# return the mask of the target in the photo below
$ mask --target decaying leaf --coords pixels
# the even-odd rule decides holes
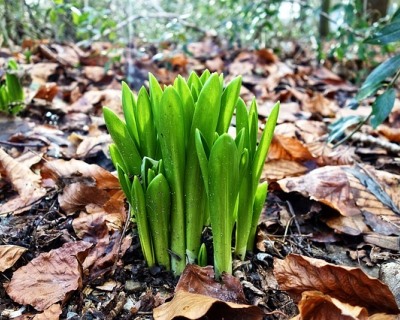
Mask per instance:
[[[254,306],[224,302],[215,298],[199,294],[191,293],[183,291],[177,291],[172,301],[166,303],[154,309],[153,316],[155,320],[168,320],[183,317],[183,319],[198,319],[207,316],[208,319],[221,319],[244,320],[259,320],[263,319],[263,312],[258,307]]]
[[[382,312],[380,313],[396,314],[400,312],[393,295],[387,286],[377,279],[367,276],[361,269],[334,265],[326,262],[327,261],[291,254],[283,260],[277,259],[274,260],[274,273],[281,289],[289,292],[296,300],[300,300],[301,294],[306,291],[319,291],[336,299],[354,306],[359,306],[364,308],[371,314]]]
[[[62,312],[60,304],[54,304],[52,305],[41,313],[34,316],[33,320],[58,320]]]
[[[270,181],[274,181],[282,179],[288,177],[292,177],[299,176],[307,172],[307,167],[295,161],[287,160],[271,160],[266,163],[263,170],[262,175],[262,179]]]
[[[42,176],[45,182],[49,185],[56,183],[64,184],[63,193],[59,195],[59,202],[62,209],[68,214],[74,213],[75,211],[83,209],[87,204],[94,204],[102,207],[106,202],[110,200],[113,194],[120,191],[118,179],[108,171],[96,165],[91,165],[79,160],[69,160],[71,161],[57,160],[45,164],[42,171]]]
[[[41,99],[45,100],[49,102],[53,101],[59,90],[59,89],[56,83],[46,83],[39,88],[33,99]]]
[[[195,265],[187,265],[180,278],[175,290],[180,291],[178,290],[210,296],[223,301],[239,303],[246,303],[242,287],[238,279],[228,274],[222,274],[222,282],[215,281],[214,275],[214,271],[212,266],[202,267]]]
[[[172,319],[176,317],[183,317],[187,319],[198,319],[206,315],[210,319],[262,319],[263,313],[258,307],[254,306],[246,305],[246,301],[241,284],[238,279],[228,274],[223,274],[221,284],[214,279],[214,271],[211,266],[201,267],[194,265],[187,265],[180,278],[175,290],[175,295],[172,301],[164,304],[154,310],[154,319],[159,320],[163,320]]]
[[[272,141],[268,157],[269,159],[273,159],[294,160],[299,161],[312,160],[313,158],[310,152],[298,138],[283,135],[275,134]]]
[[[307,197],[321,202],[337,210],[344,216],[351,216],[358,215],[361,213],[355,202],[347,175],[340,167],[334,166],[329,166],[317,169],[316,169],[301,177],[289,178],[277,181],[283,191],[288,192],[296,191]]]
[[[388,224],[384,225],[382,219],[393,226],[400,225],[400,215],[395,212],[399,212],[400,202],[399,190],[400,182],[400,176],[368,167],[363,169],[346,166],[327,166],[325,167],[316,169],[301,177],[287,178],[277,181],[281,188],[286,192],[296,191],[311,199],[319,201],[337,210],[344,217],[336,217],[326,220],[327,224],[338,231],[354,235],[356,235],[370,231],[367,225],[376,232],[382,232],[383,234],[398,233],[398,228],[390,228]],[[378,223],[382,220],[382,224]]]
[[[88,249],[93,245],[89,243],[81,241],[73,243],[66,243],[60,248],[41,254],[26,265],[15,271],[12,278],[6,289],[7,294],[16,302],[24,305],[27,304],[32,305],[36,310],[41,311],[45,310],[55,303],[65,300],[68,294],[82,286],[82,274],[81,265],[87,254]]]
[[[11,199],[11,200],[0,205],[0,214],[15,211],[22,208],[27,207],[45,195],[46,191],[41,185],[41,177],[33,172],[28,166],[20,163],[7,154],[4,150],[0,148],[0,166],[4,175],[11,183],[14,189],[18,192],[18,196]]]
[[[13,245],[0,245],[0,272],[3,272],[14,265],[15,263],[27,249],[19,246]]]
[[[298,317],[294,318],[299,320],[303,319],[312,320],[329,320],[333,319],[354,320],[368,320],[368,313],[366,309],[358,306],[353,306],[342,302],[328,295],[325,295],[318,291],[307,291],[302,293],[302,298],[298,305],[300,313]]]

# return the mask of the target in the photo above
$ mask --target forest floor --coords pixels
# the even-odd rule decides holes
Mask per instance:
[[[20,52],[0,51],[1,75],[8,59],[12,56],[22,68],[20,73],[26,95],[26,108],[16,117],[0,116],[0,319],[154,319],[293,319],[338,319],[344,314],[350,319],[399,319],[400,291],[400,104],[398,99],[387,121],[375,130],[366,125],[348,141],[335,148],[326,142],[329,124],[346,116],[367,116],[371,110],[371,99],[354,111],[345,106],[358,90],[350,80],[358,70],[336,64],[319,65],[312,54],[294,43],[287,43],[278,56],[270,50],[224,49],[210,39],[189,45],[185,53],[168,44],[163,47],[146,46],[122,50],[107,43],[96,43],[84,50],[70,44],[57,44],[44,41],[25,41]],[[255,96],[258,103],[260,131],[275,102],[281,101],[281,111],[262,179],[269,182],[269,196],[259,224],[254,253],[249,253],[244,261],[234,261],[233,277],[226,276],[223,283],[212,281],[212,268],[188,267],[179,279],[159,267],[148,269],[145,264],[134,225],[127,217],[127,208],[108,154],[109,137],[102,116],[102,106],[107,106],[121,115],[121,81],[125,79],[136,92],[147,83],[148,72],[152,72],[161,83],[169,85],[178,74],[186,76],[192,71],[200,72],[205,69],[225,74],[226,82],[241,74],[243,85],[241,96],[248,104]],[[205,229],[205,239],[210,239],[211,231]],[[208,260],[212,264],[212,251]]]

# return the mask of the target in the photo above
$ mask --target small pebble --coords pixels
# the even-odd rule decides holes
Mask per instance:
[[[131,280],[127,280],[125,283],[125,290],[128,292],[137,292],[141,290],[142,290],[142,284],[139,282]]]

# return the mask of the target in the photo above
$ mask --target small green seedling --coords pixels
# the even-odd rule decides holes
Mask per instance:
[[[22,85],[17,74],[18,70],[18,64],[13,60],[9,60],[7,69],[6,74],[5,81],[0,87],[0,112],[2,112],[11,115],[15,115],[19,113],[23,108],[25,104],[24,99],[24,94]]]
[[[120,119],[108,108],[104,108],[104,116],[107,127],[114,142],[110,147],[110,154],[117,171],[121,186],[130,204],[132,217],[136,223],[143,253],[148,265],[159,264],[179,275],[187,263],[206,264],[207,254],[205,244],[200,242],[203,228],[211,223],[214,248],[214,261],[217,277],[223,272],[232,272],[232,241],[233,231],[236,226],[236,238],[235,252],[243,260],[247,249],[252,251],[257,223],[267,194],[267,183],[259,184],[261,174],[278,116],[279,104],[272,111],[260,140],[257,144],[258,124],[257,104],[254,100],[249,110],[239,96],[242,78],[236,77],[224,88],[223,76],[206,71],[200,76],[193,72],[187,81],[179,75],[171,86],[162,88],[153,75],[149,76],[149,92],[143,87],[136,97],[125,83],[122,87],[122,99],[125,122]],[[236,109],[237,137],[231,137],[227,132]]]

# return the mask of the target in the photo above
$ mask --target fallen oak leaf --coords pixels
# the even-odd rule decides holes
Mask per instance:
[[[55,249],[47,253],[42,253],[24,266],[15,271],[11,280],[6,286],[6,293],[16,302],[23,305],[28,304],[33,306],[36,310],[41,311],[45,310],[55,303],[66,300],[68,295],[82,286],[82,273],[81,266],[84,259],[86,258],[88,251],[92,244],[82,241],[64,244],[61,248]]]
[[[15,263],[27,249],[19,246],[13,245],[0,245],[0,272],[3,272],[14,265]]]
[[[249,305],[239,304],[228,302],[224,302],[215,298],[199,294],[191,293],[183,291],[178,291],[172,300],[154,309],[153,316],[155,320],[168,320],[183,317],[183,319],[199,319],[207,315],[209,319],[254,320],[259,320],[263,319],[263,312],[258,307]]]
[[[283,260],[274,258],[274,274],[282,290],[287,291],[296,301],[300,300],[300,295],[306,291],[319,291],[343,302],[349,303],[354,306],[360,306],[366,308],[370,314],[381,312],[383,313],[396,314],[400,311],[397,306],[396,301],[392,293],[386,285],[377,279],[367,276],[361,269],[330,264],[323,260],[305,257],[300,255],[290,254]]]

